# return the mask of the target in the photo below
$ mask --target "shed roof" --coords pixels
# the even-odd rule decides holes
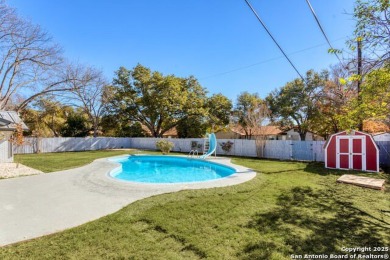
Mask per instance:
[[[21,123],[22,125],[23,130],[29,130],[29,128],[27,126],[18,115],[17,112],[13,111],[0,111],[0,131],[12,131],[16,130],[16,128],[17,124]]]
[[[359,133],[360,135],[364,135],[369,137],[375,144],[374,138],[373,140],[373,135],[369,133],[364,132],[355,130],[352,130],[349,134],[347,130],[345,130],[331,135],[326,141],[323,146],[324,148],[325,149],[326,149],[332,138],[339,135],[347,134],[351,135],[355,135],[355,133]]]

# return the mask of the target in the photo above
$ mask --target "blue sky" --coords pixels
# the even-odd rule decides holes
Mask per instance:
[[[67,58],[102,69],[108,80],[112,80],[115,70],[122,66],[130,69],[138,63],[166,74],[173,74],[184,77],[194,75],[210,94],[222,93],[234,101],[239,93],[245,91],[252,93],[257,92],[263,97],[273,90],[298,77],[296,73],[258,22],[244,0],[131,0],[97,0],[93,1],[81,0],[54,1],[49,0],[8,0],[8,4],[16,8],[19,14],[46,29],[62,47]],[[252,4],[279,43],[298,69],[302,75],[309,69],[322,70],[337,62],[336,56],[327,53],[329,48],[312,15],[305,0],[250,0]],[[330,40],[335,48],[345,48],[347,37],[351,36],[355,24],[351,16],[354,0],[310,0]]]

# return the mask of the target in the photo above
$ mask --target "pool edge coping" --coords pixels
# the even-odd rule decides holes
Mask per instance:
[[[122,155],[103,158],[96,159],[95,161],[105,161],[114,165],[112,169],[106,173],[106,178],[114,182],[131,186],[137,185],[141,187],[150,188],[148,187],[160,188],[158,187],[186,186],[186,189],[192,189],[213,188],[212,184],[217,185],[214,187],[222,187],[236,185],[246,182],[254,178],[257,174],[254,170],[240,165],[235,164],[231,162],[231,158],[221,157],[209,157],[205,160],[216,164],[232,168],[236,170],[236,172],[228,176],[222,178],[211,180],[195,182],[167,183],[146,183],[129,181],[116,179],[109,174],[120,167],[120,163],[111,160],[113,159],[126,157],[133,156],[155,156],[157,155],[143,154],[125,154],[127,155]],[[167,156],[182,157],[188,157],[185,155],[169,155]],[[197,159],[196,157],[191,159]]]

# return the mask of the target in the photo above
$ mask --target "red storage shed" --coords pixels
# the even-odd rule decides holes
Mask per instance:
[[[332,135],[325,144],[324,148],[325,150],[325,168],[348,169],[377,172],[379,171],[379,150],[371,135],[360,131],[352,131],[350,132],[344,131]]]

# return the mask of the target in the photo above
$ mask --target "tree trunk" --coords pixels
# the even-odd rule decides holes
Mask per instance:
[[[94,138],[98,137],[98,124],[97,120],[94,120],[93,123],[93,136]]]
[[[94,131],[93,136],[95,139],[98,135],[98,132],[96,127],[94,125]]]
[[[266,143],[266,139],[262,136],[258,136],[255,138],[255,142],[257,155],[259,158],[264,158],[264,152]]]
[[[306,132],[304,133],[299,133],[301,140],[301,141],[305,141],[306,136]]]

